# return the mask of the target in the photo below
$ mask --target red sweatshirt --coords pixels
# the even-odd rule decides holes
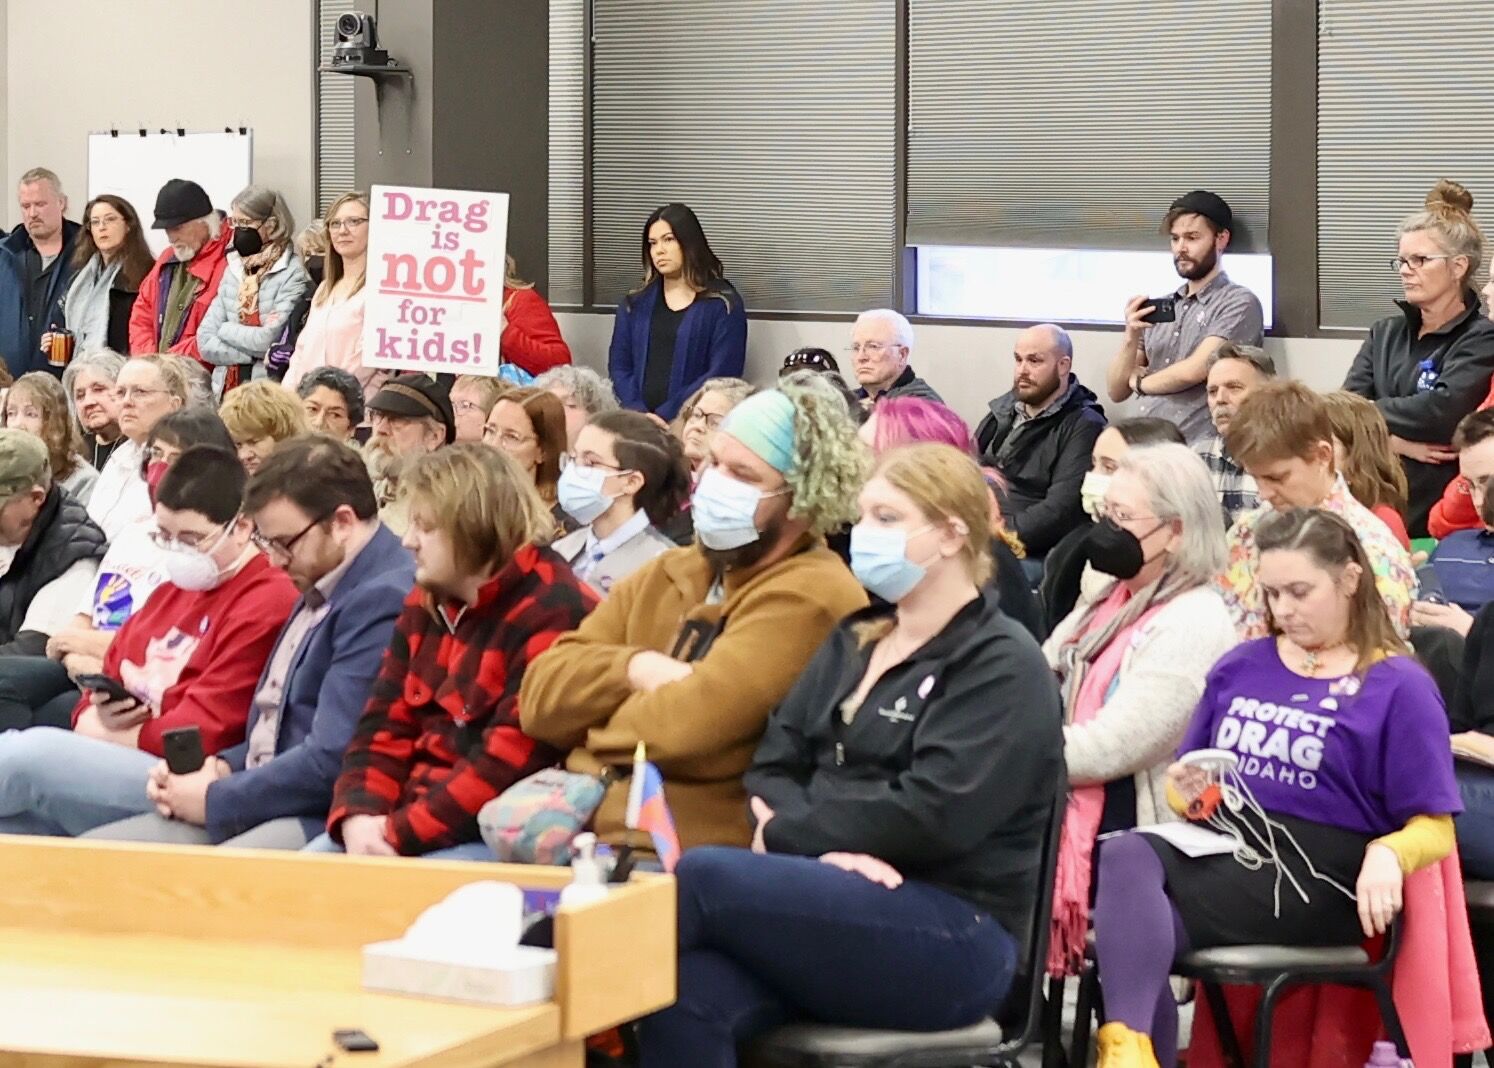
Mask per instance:
[[[503,361],[514,363],[535,376],[555,366],[572,363],[571,354],[548,303],[534,288],[514,289],[505,287],[504,294],[505,327],[500,339],[500,356]]]
[[[169,582],[162,584],[116,634],[103,661],[103,673],[117,679],[158,712],[141,730],[137,744],[141,750],[163,756],[162,732],[194,724],[200,728],[204,753],[212,754],[243,741],[251,698],[276,639],[299,595],[288,576],[257,553],[238,573],[217,588],[202,592],[186,591]],[[90,702],[85,696],[74,710],[74,724]]]
[[[1472,502],[1467,484],[1461,476],[1452,479],[1446,488],[1440,501],[1433,505],[1428,522],[1429,533],[1436,538],[1441,539],[1458,530],[1479,529],[1483,526],[1482,520]],[[1494,382],[1492,382],[1488,396],[1480,403],[1478,411],[1494,407]]]

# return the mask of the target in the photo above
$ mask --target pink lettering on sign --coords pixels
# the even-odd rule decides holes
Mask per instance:
[[[370,366],[406,371],[496,374],[500,363],[499,338],[502,330],[508,200],[506,194],[399,187],[375,187],[371,201],[369,239],[369,284],[363,337],[365,360]]]

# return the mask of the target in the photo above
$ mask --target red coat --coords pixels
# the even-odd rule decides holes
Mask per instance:
[[[500,355],[503,362],[514,363],[535,376],[553,367],[572,363],[571,353],[560,332],[558,324],[546,300],[534,288],[516,289],[504,287],[505,326],[500,341]]]
[[[186,270],[197,280],[197,289],[177,337],[164,340],[159,336],[165,301],[170,282],[170,273],[162,273],[167,266],[175,267],[177,261],[174,251],[168,247],[157,260],[154,266],[141,282],[129,323],[130,355],[158,353],[164,351],[202,360],[196,338],[199,325],[215,299],[224,270],[232,229],[224,224],[218,239],[210,241],[187,263]]]
[[[1455,477],[1447,486],[1440,501],[1433,505],[1428,522],[1429,533],[1434,537],[1441,539],[1458,530],[1478,529],[1483,526],[1482,520],[1473,504],[1466,484],[1461,477]],[[1492,382],[1488,396],[1480,403],[1478,411],[1494,407],[1494,382]]]

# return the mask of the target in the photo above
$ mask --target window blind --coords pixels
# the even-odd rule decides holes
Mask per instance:
[[[1494,37],[1494,4],[1460,6],[1452,16],[1445,5],[1426,0],[1319,0],[1318,151],[1318,242],[1320,319],[1324,327],[1365,327],[1396,310],[1391,302],[1404,292],[1388,261],[1397,253],[1397,230],[1400,219],[1421,209],[1430,188],[1442,177],[1462,183],[1475,197],[1474,213],[1490,234],[1494,229],[1494,63],[1489,46]]]
[[[580,305],[583,301],[584,244],[583,239],[584,101],[586,89],[584,0],[549,0],[549,167],[548,192],[549,208],[548,235],[549,250],[548,299],[555,305]]]
[[[333,200],[356,187],[354,99],[357,79],[353,76],[317,72],[316,151],[316,197],[318,214],[323,216]],[[330,62],[337,17],[356,8],[353,0],[317,0],[318,38],[317,59],[319,68]]]
[[[657,206],[679,200],[691,205],[749,310],[852,311],[890,303],[895,255],[896,0],[837,0],[833,4],[807,5],[798,0],[695,0],[689,4],[636,0],[593,0],[592,170],[595,300],[613,304],[640,280],[642,223]]]
[[[1271,0],[1154,0],[1145,4],[1103,0],[914,0],[909,5],[908,243],[1144,249],[1158,248],[1160,222],[1173,198],[1196,187],[1212,190],[1228,200],[1238,221],[1231,247],[1238,251],[1266,251],[1270,164]]]

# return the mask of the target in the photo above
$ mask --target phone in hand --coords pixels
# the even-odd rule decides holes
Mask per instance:
[[[111,701],[129,701],[138,703],[138,698],[127,690],[121,682],[107,675],[85,673],[77,676],[75,680],[80,687],[105,694]]]
[[[181,775],[190,774],[201,769],[205,763],[205,755],[202,744],[200,731],[197,726],[188,726],[163,732],[162,737],[164,755],[169,770],[172,774]]]
[[[1142,317],[1141,321],[1153,325],[1161,323],[1172,322],[1176,321],[1176,296],[1165,296],[1156,298],[1148,298],[1143,306],[1151,306],[1154,310]]]

